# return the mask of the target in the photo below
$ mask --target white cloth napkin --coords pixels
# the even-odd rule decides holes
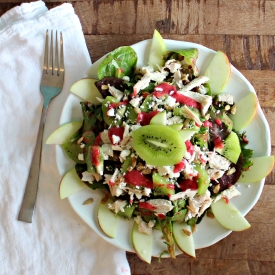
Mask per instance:
[[[0,157],[0,213],[1,217],[0,234],[0,275],[23,274],[31,275],[58,274],[74,275],[97,274],[103,275],[118,274],[130,274],[130,269],[124,252],[103,240],[75,214],[67,199],[60,200],[58,192],[59,182],[61,178],[56,168],[55,147],[50,145],[43,145],[40,180],[35,213],[31,224],[22,222],[17,220],[35,144],[42,106],[43,98],[39,91],[46,29],[56,29],[63,32],[66,70],[65,81],[62,93],[51,102],[48,112],[44,135],[44,142],[51,132],[59,126],[59,120],[63,104],[68,95],[71,84],[83,76],[91,64],[80,22],[71,4],[63,4],[49,11],[41,0],[33,3],[25,3],[9,11],[0,18]]]

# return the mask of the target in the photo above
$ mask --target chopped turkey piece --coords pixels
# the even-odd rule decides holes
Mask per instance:
[[[113,86],[112,86],[109,84],[108,83],[109,91],[112,95],[113,96],[120,101],[122,98],[124,94],[124,93],[117,89]]]
[[[205,115],[209,108],[212,104],[212,97],[207,95],[205,95],[198,93],[190,91],[187,91],[183,93],[183,94],[190,98],[191,98],[200,103],[202,107],[202,114]]]
[[[152,228],[153,228],[155,224],[155,220],[151,220],[147,223],[142,220],[140,216],[138,216],[134,218],[134,220],[138,225],[138,231],[142,233],[144,233],[150,235],[152,234]]]
[[[221,199],[222,198],[226,198],[228,200],[236,196],[238,196],[242,194],[236,189],[234,185],[233,184],[230,188],[223,191],[214,199],[214,203],[215,202]]]
[[[188,189],[185,191],[174,194],[169,197],[170,200],[173,201],[180,199],[192,198],[196,195],[197,191],[198,190],[192,190]]]
[[[208,152],[208,160],[210,168],[213,168],[221,170],[228,170],[231,163],[231,162],[224,157],[214,152]]]
[[[188,209],[187,213],[185,217],[185,221],[193,217],[200,217],[207,208],[211,205],[212,201],[209,190],[207,190],[205,194],[201,195],[196,195],[192,198],[193,199],[189,198],[188,203]]]
[[[154,212],[158,214],[162,214],[161,213],[165,214],[173,209],[174,206],[172,205],[171,201],[163,199],[152,199],[147,201],[147,203],[148,203],[154,207]]]
[[[186,118],[190,118],[190,119],[194,120],[197,125],[200,126],[202,125],[202,123],[196,113],[195,113],[185,105],[182,106],[182,107],[185,112],[184,114]]]
[[[86,171],[82,173],[82,177],[81,180],[84,181],[89,182],[91,185],[95,179],[92,173],[90,173]]]
[[[196,78],[186,85],[181,88],[180,92],[184,92],[191,91],[193,88],[198,87],[203,84],[209,81],[209,78],[206,76],[198,76],[200,77]]]

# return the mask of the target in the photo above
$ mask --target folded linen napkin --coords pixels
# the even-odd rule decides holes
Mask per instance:
[[[1,238],[0,259],[0,274],[29,274],[36,275],[47,274],[82,274],[130,274],[130,269],[124,252],[103,240],[74,213],[67,200],[59,200],[58,188],[61,177],[57,172],[55,157],[55,147],[43,144],[40,180],[35,213],[32,224],[21,222],[17,220],[35,144],[42,106],[43,98],[39,91],[46,29],[55,29],[63,32],[66,76],[62,93],[52,101],[48,111],[47,120],[44,132],[44,142],[51,132],[58,127],[62,107],[69,93],[69,87],[77,80],[83,76],[91,64],[80,23],[71,4],[63,4],[49,11],[43,1],[25,3],[10,10],[0,18],[0,130],[0,213],[1,217],[0,234]]]

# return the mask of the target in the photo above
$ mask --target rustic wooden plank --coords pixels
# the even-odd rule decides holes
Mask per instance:
[[[200,44],[215,50],[220,50],[225,52],[228,56],[232,64],[240,70],[275,70],[275,51],[274,36],[249,36],[219,35],[171,35],[163,34],[164,38],[182,41],[187,41]],[[127,35],[85,35],[88,48],[94,61],[106,53],[121,45],[130,45],[145,39],[151,39],[153,31],[151,34]],[[267,75],[263,78],[266,79]]]
[[[232,232],[229,236],[210,247],[202,249],[196,251],[197,259],[192,259],[185,255],[178,256],[176,260],[168,259],[162,259],[160,263],[154,258],[151,265],[144,264],[134,253],[127,253],[127,257],[129,261],[133,275],[150,274],[163,274],[167,275],[178,274],[182,274],[182,269],[186,275],[193,274],[254,274],[273,274],[275,257],[274,249],[274,244],[275,234],[274,230],[275,222],[274,218],[275,212],[275,199],[273,195],[275,191],[275,186],[265,186],[259,200],[252,210],[245,216],[251,224],[251,228],[242,232]]]
[[[226,34],[243,35],[244,33],[248,35],[255,35],[259,34],[274,35],[275,33],[273,26],[275,3],[274,1],[246,0],[241,0],[233,2],[224,0],[184,1],[177,0],[173,1],[161,0],[154,0],[148,1],[138,0],[110,1],[78,1],[73,4],[80,17],[84,30],[85,34],[105,34],[106,32],[116,34],[131,34],[133,33],[138,34],[151,33],[155,27],[163,33],[176,34]],[[96,28],[91,28],[90,21],[98,22]],[[89,10],[89,15],[87,12],[87,6]]]

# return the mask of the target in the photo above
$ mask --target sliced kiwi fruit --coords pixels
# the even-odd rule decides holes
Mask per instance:
[[[220,154],[227,158],[227,159],[235,164],[236,164],[239,158],[241,151],[241,149],[239,139],[236,133],[235,132],[231,132],[224,141],[224,144],[223,148],[216,148],[216,151]]]
[[[178,131],[172,129],[171,127],[162,125],[148,125],[141,127],[133,132],[133,147],[140,158],[144,160],[148,164],[156,166],[170,166],[179,163],[182,159],[186,151],[186,147],[184,142]]]
[[[162,176],[158,173],[154,172],[152,176],[153,183],[153,187],[154,191],[153,190],[154,195],[158,196],[165,196],[175,194],[174,185],[175,184],[172,184],[170,180]]]
[[[108,108],[110,103],[118,103],[118,101],[115,97],[111,96],[107,96],[102,103],[102,108],[103,118],[106,124],[109,125],[113,122],[114,118],[115,117],[109,117],[107,114]]]
[[[73,160],[74,162],[82,164],[85,163],[83,160],[79,160],[78,156],[80,155],[78,154],[84,154],[84,149],[80,147],[80,145],[76,143],[70,142],[66,142],[68,143],[61,144],[61,146],[64,150],[69,158]]]

